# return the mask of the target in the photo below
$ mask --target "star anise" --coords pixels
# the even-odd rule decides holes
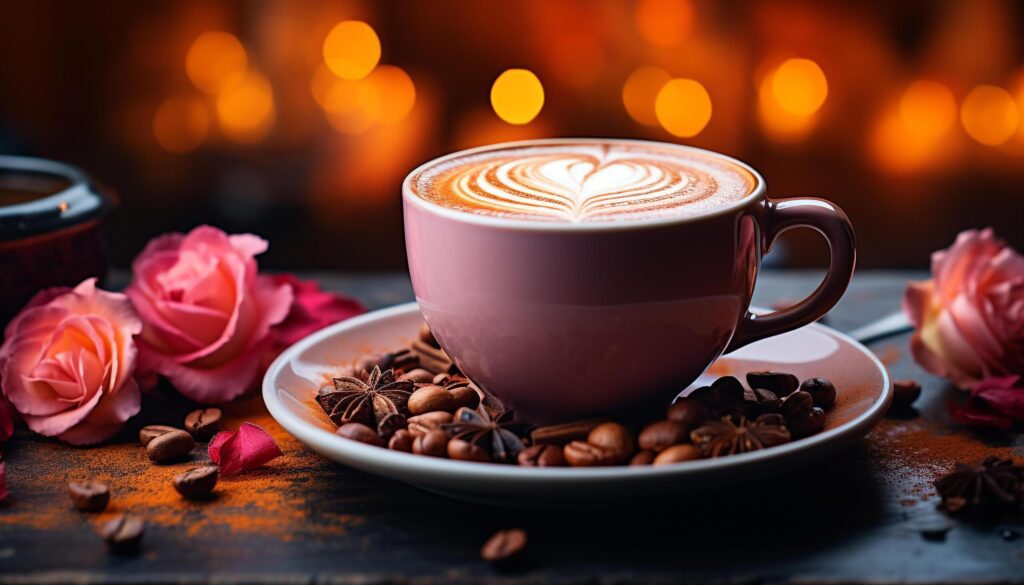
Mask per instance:
[[[364,380],[359,377],[347,376],[333,379],[333,385],[327,385],[320,388],[316,399],[332,421],[339,426],[351,422],[359,422],[376,429],[381,421],[388,415],[397,413],[408,415],[407,406],[409,397],[414,389],[414,382],[397,379],[393,369],[382,370],[376,366]]]
[[[940,507],[948,512],[979,513],[995,513],[1013,510],[1015,506],[1019,507],[1022,487],[1024,483],[1024,468],[1015,465],[1012,460],[990,456],[979,465],[972,465],[957,463],[953,471],[935,481],[934,484],[942,500]]]
[[[752,421],[740,416],[737,423],[729,416],[725,416],[718,420],[709,421],[691,433],[691,440],[709,457],[738,454],[762,449],[788,442],[791,437],[783,417],[777,414],[765,414]]]
[[[442,426],[451,438],[464,440],[480,447],[489,452],[494,461],[514,462],[519,454],[525,447],[521,438],[529,432],[531,425],[515,421],[513,411],[505,411],[493,420],[485,409],[483,412],[473,409],[463,407],[456,411],[453,422]]]

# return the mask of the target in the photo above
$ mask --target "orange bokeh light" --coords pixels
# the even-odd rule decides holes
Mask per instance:
[[[249,73],[236,85],[222,92],[217,96],[216,105],[217,120],[224,135],[235,142],[246,143],[256,142],[265,136],[273,124],[275,116],[275,105],[272,89],[267,79],[258,73]]]
[[[210,123],[208,113],[201,100],[194,96],[171,96],[162,102],[154,114],[152,122],[152,129],[155,139],[165,150],[175,153],[185,153],[196,149],[206,138],[209,132]]]
[[[671,77],[666,71],[658,67],[650,66],[644,66],[637,69],[627,78],[622,91],[622,100],[625,108],[630,116],[639,123],[650,126],[658,126],[658,120],[655,110],[655,103],[658,93],[664,85],[670,81]]]
[[[818,111],[826,100],[828,89],[827,81],[823,71],[815,62],[808,59],[798,58],[791,58],[783,62],[774,72],[770,74],[771,94],[781,109],[798,116],[809,116]]]
[[[654,46],[664,48],[677,47],[692,31],[696,22],[696,15],[692,3],[688,0],[640,0],[635,10],[635,24],[638,32],[645,41]]]
[[[898,107],[899,117],[906,130],[923,139],[938,138],[947,135],[956,122],[957,106],[955,98],[951,90],[941,83],[929,80],[919,80],[910,84],[901,96]]]
[[[394,124],[404,120],[416,103],[416,92],[414,83],[408,74],[401,68],[390,65],[383,65],[376,68],[368,77],[368,81],[375,86],[380,103],[378,121],[383,124]]]
[[[206,93],[215,94],[228,89],[231,85],[239,83],[244,77],[248,63],[247,53],[241,42],[231,33],[220,31],[207,31],[198,36],[188,50],[185,61],[186,73],[195,86]]]
[[[365,133],[377,122],[381,107],[381,99],[376,85],[367,80],[350,80],[336,79],[324,97],[323,107],[328,120],[337,131],[351,135]]]
[[[332,27],[323,44],[323,55],[325,64],[338,77],[351,80],[360,79],[368,75],[379,62],[381,55],[381,46],[378,36],[371,26],[361,21],[343,21]]]
[[[533,120],[539,113],[543,106],[545,98],[543,86],[540,81],[534,73],[525,69],[510,69],[503,72],[493,83],[490,94],[491,104],[496,114],[504,121],[510,124],[526,124]]]
[[[991,85],[979,85],[970,91],[962,103],[960,113],[961,122],[968,135],[981,144],[995,146],[1005,143],[1016,133],[1021,115],[1017,105],[1012,96],[1004,89]]]
[[[664,85],[658,93],[655,104],[655,110],[658,121],[665,130],[678,137],[693,137],[700,133],[710,121],[712,114],[712,104],[709,94],[702,84],[692,79],[673,79]]]

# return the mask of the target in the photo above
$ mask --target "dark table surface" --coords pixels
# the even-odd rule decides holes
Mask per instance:
[[[914,415],[887,418],[861,443],[826,462],[761,483],[750,483],[684,500],[639,502],[624,508],[566,512],[499,509],[453,501],[328,462],[305,449],[274,426],[256,398],[228,408],[229,421],[254,420],[269,427],[287,453],[264,470],[220,484],[221,497],[206,503],[188,503],[175,498],[167,481],[182,468],[150,466],[127,430],[123,441],[96,449],[75,449],[20,431],[5,448],[11,500],[0,509],[0,581],[37,582],[145,581],[150,582],[480,582],[484,581],[598,583],[637,582],[1024,582],[1024,539],[1015,539],[1008,525],[953,522],[937,511],[931,481],[959,459],[976,460],[987,454],[1024,454],[1024,441],[1020,436],[977,435],[950,424],[945,405],[957,393],[941,380],[927,375],[909,359],[906,335],[880,341],[872,346],[896,378],[916,378],[925,388]],[[846,331],[897,309],[906,280],[918,273],[859,273],[847,295],[827,318],[830,325]],[[346,276],[317,275],[325,287],[357,296],[373,309],[412,299],[411,289],[405,275]],[[144,547],[138,556],[108,555],[94,528],[112,512],[128,510],[149,522]],[[497,572],[478,558],[480,545],[494,530],[522,526],[530,536],[524,563],[512,572]],[[109,481],[114,492],[110,513],[89,517],[72,510],[64,493],[66,481],[89,475]],[[761,276],[755,302],[766,307],[802,296],[816,284],[817,273],[770,272]],[[161,395],[146,397],[150,421],[174,422],[191,406]],[[951,527],[944,539],[926,539],[921,532]],[[207,457],[197,448],[195,461]]]

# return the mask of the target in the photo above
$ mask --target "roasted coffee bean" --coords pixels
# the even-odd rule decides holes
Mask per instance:
[[[678,421],[692,428],[695,428],[706,422],[711,416],[711,411],[703,400],[694,398],[692,394],[678,400],[669,408],[668,419]],[[712,390],[707,385],[709,394]]]
[[[219,474],[219,468],[215,465],[208,465],[196,468],[185,472],[177,476],[173,479],[173,485],[176,491],[184,497],[190,499],[201,499],[208,498],[212,493],[215,488]]]
[[[702,454],[699,448],[691,444],[674,445],[660,452],[653,460],[653,465],[662,465],[683,462],[701,458]]]
[[[491,458],[488,452],[473,443],[460,439],[450,439],[447,445],[447,453],[449,458],[457,460],[481,462],[490,462]]]
[[[452,389],[451,393],[458,409],[464,407],[472,409],[476,409],[479,405],[481,400],[479,394],[470,385],[464,386],[457,386]]]
[[[150,425],[142,428],[139,432],[139,441],[143,447],[148,445],[150,441],[158,436],[171,432],[181,430],[174,427],[162,425]]]
[[[430,385],[419,388],[413,392],[408,401],[408,408],[410,413],[417,415],[438,411],[453,412],[458,408],[454,397],[452,393],[444,387],[436,385]]]
[[[429,328],[424,322],[420,327],[418,334],[419,340],[431,346],[436,348],[440,348],[440,344],[439,344]]]
[[[376,446],[382,446],[382,441],[376,432],[365,424],[354,422],[341,425],[336,431],[336,435],[355,441]]]
[[[435,411],[408,418],[408,430],[414,435],[421,435],[438,428],[453,421],[453,416],[451,412]]]
[[[433,376],[432,383],[436,385],[440,385],[443,386],[447,384],[451,381],[451,375],[447,372],[441,372]]]
[[[781,414],[789,421],[793,419],[806,417],[814,405],[813,397],[809,393],[802,391],[796,391],[785,397],[782,401],[780,409]]]
[[[814,405],[823,409],[829,409],[835,404],[837,392],[834,386],[828,379],[817,377],[804,380],[799,389],[808,393],[812,396]]]
[[[176,429],[155,437],[146,444],[146,454],[151,461],[158,463],[167,462],[182,458],[191,453],[195,443],[192,435],[183,430]]]
[[[894,382],[894,393],[892,405],[892,409],[907,409],[921,396],[921,388],[920,384],[913,380],[907,379],[905,380],[898,380]]]
[[[799,381],[794,374],[779,372],[761,371],[759,372],[750,372],[746,374],[746,380],[751,389],[758,388],[768,390],[772,392],[779,397],[785,397],[798,389],[799,385]]]
[[[412,452],[416,454],[442,458],[447,457],[447,447],[449,440],[448,434],[440,428],[431,430],[420,436],[416,436],[413,442]]]
[[[614,464],[626,464],[636,450],[636,440],[631,432],[624,426],[615,422],[608,422],[596,427],[588,434],[587,443],[608,449],[613,454]]]
[[[631,459],[629,463],[630,466],[638,466],[649,465],[653,462],[657,455],[654,451],[642,450],[636,453]]]
[[[563,455],[566,461],[570,466],[579,467],[587,467],[612,465],[616,462],[616,457],[615,453],[606,448],[591,444],[584,441],[572,441],[564,446],[563,451]]]
[[[564,445],[575,440],[585,440],[591,431],[598,426],[610,421],[603,418],[576,421],[562,424],[538,427],[532,431],[530,436],[533,444],[541,444]]]
[[[662,420],[648,424],[640,433],[637,441],[641,449],[658,452],[672,445],[689,442],[689,434],[692,429],[690,425],[674,420]]]
[[[377,423],[377,432],[382,442],[387,443],[395,432],[401,429],[406,429],[408,425],[407,417],[400,413],[390,413]]]
[[[144,522],[136,516],[120,514],[101,526],[100,533],[110,551],[119,554],[131,554],[138,551],[144,534]]]
[[[733,406],[742,404],[745,389],[740,381],[736,378],[732,376],[724,376],[717,379],[711,384],[711,388],[716,391],[717,395],[719,409],[728,408]]]
[[[385,353],[380,360],[377,365],[382,371],[389,369],[408,371],[419,368],[420,364],[419,356],[411,349],[407,347],[402,347],[393,351]]]
[[[744,394],[744,410],[745,414],[748,419],[754,419],[763,414],[775,413],[779,410],[781,402],[779,398],[771,391],[762,389],[747,389]]]
[[[416,368],[401,375],[398,379],[405,381],[411,381],[418,384],[427,384],[432,382],[434,375],[428,371],[421,368]]]
[[[701,386],[692,391],[685,397],[686,400],[698,402],[704,405],[705,409],[708,413],[708,418],[713,413],[717,412],[719,400],[718,397],[718,391],[710,386]],[[673,405],[684,402],[684,398],[679,398]],[[673,418],[671,415],[669,418]],[[684,419],[682,422],[686,422]],[[700,423],[694,423],[699,425]]]
[[[525,531],[520,529],[500,530],[488,539],[483,545],[480,553],[482,559],[493,564],[505,564],[513,562],[520,556],[527,543],[527,535]]]
[[[816,434],[823,430],[825,423],[826,414],[824,410],[818,407],[812,407],[809,412],[802,416],[796,417],[791,420],[787,418],[787,426],[794,440]]]
[[[221,429],[222,411],[218,408],[206,408],[193,411],[185,418],[185,430],[191,433],[196,440],[209,440]]]
[[[88,512],[100,512],[106,508],[110,499],[110,492],[108,486],[104,483],[96,481],[89,480],[80,482],[69,482],[67,487],[70,499],[74,505],[79,511]]]
[[[412,452],[414,437],[407,429],[400,429],[393,434],[388,443],[388,449],[409,453]]]
[[[566,465],[566,461],[564,457],[563,450],[560,446],[545,444],[539,444],[527,448],[520,452],[516,460],[520,466],[535,467],[561,467]]]

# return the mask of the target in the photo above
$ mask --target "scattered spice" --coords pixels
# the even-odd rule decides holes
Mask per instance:
[[[322,387],[317,395],[317,401],[335,424],[339,426],[352,422],[362,423],[375,429],[387,415],[399,413],[409,415],[407,405],[415,384],[407,380],[398,380],[395,371],[391,369],[382,370],[376,365],[366,379],[354,376],[334,377],[333,384]]]
[[[1024,494],[1021,490],[1024,479],[1024,468],[1015,465],[1013,460],[990,456],[978,465],[958,463],[954,470],[933,482],[941,498],[940,507],[947,512],[978,516],[994,516],[1021,513],[1024,509]]]

